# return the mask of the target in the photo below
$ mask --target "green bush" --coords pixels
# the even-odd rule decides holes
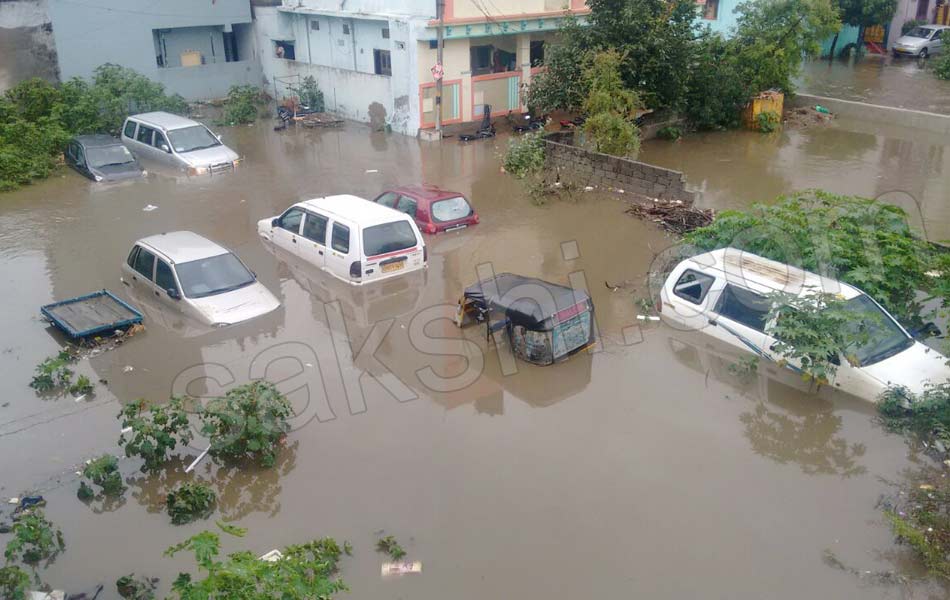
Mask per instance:
[[[337,593],[348,589],[339,575],[339,562],[348,545],[342,549],[331,537],[283,548],[281,559],[273,562],[261,560],[253,553],[246,551],[236,552],[220,559],[220,535],[211,531],[204,531],[165,551],[165,556],[172,556],[182,551],[192,552],[201,574],[196,576],[186,573],[181,573],[172,585],[172,596],[181,600],[208,598],[247,600],[279,598],[308,598],[330,600]],[[219,528],[232,535],[242,536],[247,532],[240,528],[218,523]]]
[[[131,428],[130,432],[120,434],[119,445],[124,447],[127,456],[138,456],[144,459],[143,471],[156,469],[166,462],[169,452],[175,449],[177,444],[187,445],[193,437],[182,399],[174,396],[167,405],[152,405],[146,410],[144,400],[140,399],[125,405],[117,417],[122,419],[121,429]]]
[[[0,568],[0,598],[7,600],[27,600],[30,584],[30,576],[19,567],[10,565]]]
[[[901,27],[901,36],[906,35],[910,31],[915,28],[919,26],[929,24],[926,20],[913,19],[904,22]]]
[[[756,128],[763,133],[772,133],[779,129],[781,121],[780,115],[774,111],[764,111],[756,115]]]
[[[224,113],[223,120],[224,124],[247,124],[256,121],[259,113],[259,107],[265,103],[262,91],[256,87],[248,85],[243,86],[231,86],[224,105]]]
[[[216,500],[216,494],[210,487],[199,482],[185,482],[166,495],[166,507],[173,524],[184,524],[202,518],[208,517],[213,511]]]
[[[388,554],[392,560],[397,561],[404,557],[406,553],[395,538],[396,537],[390,535],[379,539],[376,547],[377,551]]]
[[[288,400],[273,384],[262,380],[229,390],[225,397],[213,399],[199,411],[199,416],[202,422],[202,434],[210,439],[210,455],[231,460],[247,458],[258,458],[265,467],[272,467],[276,460],[278,445],[289,430],[288,417],[292,416],[292,408]]]
[[[38,392],[51,392],[58,388],[68,390],[74,385],[72,380],[74,372],[68,367],[77,360],[77,355],[69,350],[62,350],[54,357],[49,357],[36,367],[34,376],[29,385]],[[87,377],[84,383],[89,383]]]
[[[529,133],[519,137],[513,137],[509,141],[503,164],[505,171],[519,178],[523,178],[531,174],[537,173],[544,167],[545,159],[545,143],[541,133]]]
[[[943,44],[943,48],[947,49],[936,58],[934,66],[935,74],[939,79],[946,80],[950,80],[950,30],[942,32],[941,39]]]
[[[121,474],[118,468],[118,459],[112,455],[107,454],[89,462],[83,469],[83,476],[94,484],[100,487],[104,495],[114,497],[122,494],[125,489]]]
[[[666,126],[658,130],[657,135],[658,138],[666,140],[673,141],[680,139],[683,136],[682,131],[679,127],[673,126]]]
[[[910,327],[920,326],[922,307],[917,296],[917,289],[939,296],[946,307],[950,294],[950,286],[942,287],[944,277],[930,277],[926,274],[933,270],[946,274],[950,264],[943,265],[939,256],[935,256],[926,242],[917,236],[909,226],[906,213],[898,207],[863,198],[837,195],[821,191],[811,191],[780,198],[772,205],[755,205],[744,211],[722,211],[711,225],[689,232],[684,239],[702,250],[735,247],[838,279],[862,289]]]
[[[54,557],[65,548],[62,532],[45,518],[43,511],[39,510],[35,510],[22,516],[12,527],[13,538],[7,543],[4,555],[8,563],[19,560],[26,564],[35,565],[41,561],[50,559]]]
[[[922,394],[916,395],[904,388],[890,388],[882,396],[878,405],[884,423],[892,430],[909,432],[921,439],[940,454],[946,456],[950,455],[950,383],[942,383],[926,388]]]
[[[616,156],[634,156],[638,153],[640,145],[639,131],[634,122],[640,103],[638,95],[624,86],[620,68],[624,57],[615,51],[602,51],[588,57],[589,66],[586,70],[589,91],[584,103],[584,110],[588,116],[583,127],[586,143],[595,151]]]

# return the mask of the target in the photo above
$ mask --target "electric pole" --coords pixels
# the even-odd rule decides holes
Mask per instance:
[[[435,116],[436,118],[436,128],[441,138],[442,128],[442,118],[443,76],[444,72],[443,63],[443,42],[444,10],[444,0],[436,0],[438,24],[437,33],[437,64],[439,68],[439,76],[436,80]]]

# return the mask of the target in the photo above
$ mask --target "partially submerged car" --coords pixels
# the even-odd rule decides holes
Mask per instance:
[[[428,256],[425,244],[415,222],[406,214],[351,195],[337,195],[313,199],[294,204],[281,215],[264,219],[258,222],[258,233],[261,238],[296,255],[347,283],[358,285],[390,278],[426,268]]]
[[[235,255],[224,247],[193,232],[179,231],[150,236],[136,241],[122,267],[122,282],[140,293],[151,293],[166,305],[212,327],[222,327],[251,319],[277,309],[281,304],[267,288],[257,281],[256,275]]]
[[[64,152],[65,163],[84,176],[98,182],[109,182],[143,177],[146,172],[126,147],[117,139],[111,136],[102,134],[76,136],[69,141]]]
[[[795,369],[794,361],[786,361],[774,348],[777,341],[771,332],[775,324],[768,319],[773,303],[768,296],[776,291],[803,297],[818,292],[834,294],[845,301],[847,309],[853,311],[869,333],[861,343],[850,349],[847,357],[838,355],[830,358],[838,367],[830,383],[848,393],[874,402],[888,386],[902,386],[918,394],[929,384],[939,384],[950,380],[950,369],[944,356],[913,338],[888,312],[869,296],[853,286],[734,248],[726,248],[693,256],[674,267],[661,289],[660,310],[663,319],[676,327],[700,331],[758,356]]]
[[[404,186],[385,191],[373,201],[379,204],[403,212],[412,218],[423,233],[433,234],[462,229],[476,224],[480,221],[477,213],[463,194],[446,190],[431,186]]]
[[[240,160],[239,155],[221,142],[220,137],[211,132],[206,126],[193,120],[166,112],[151,112],[129,116],[123,125],[121,138],[123,143],[137,156],[146,158],[171,167],[186,171],[190,175],[201,175],[233,170]]]
[[[920,58],[926,58],[932,54],[940,53],[943,49],[943,43],[942,36],[946,31],[950,31],[950,26],[935,24],[923,24],[912,29],[896,40],[892,48],[892,52],[895,57],[902,55],[916,56]]]
[[[509,273],[502,273],[466,288],[457,306],[456,324],[461,327],[470,322],[485,323],[488,334],[504,329],[510,345],[516,356],[528,362],[543,365],[549,365],[590,347],[595,343],[594,305],[585,291]]]

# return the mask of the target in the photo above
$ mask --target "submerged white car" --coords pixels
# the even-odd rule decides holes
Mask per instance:
[[[848,308],[866,317],[862,320],[872,328],[869,339],[849,353],[849,360],[842,356],[834,357],[838,369],[830,383],[841,390],[870,401],[875,401],[888,386],[903,386],[915,393],[921,393],[927,385],[950,382],[950,369],[944,356],[916,340],[882,307],[865,293],[847,284],[733,248],[726,248],[694,256],[679,263],[668,276],[661,290],[661,317],[675,327],[700,331],[769,360],[779,362],[783,358],[772,348],[778,340],[770,334],[772,324],[768,320],[771,304],[767,294],[779,291],[799,296],[820,292],[835,294],[844,299]]]
[[[225,248],[193,232],[179,231],[150,236],[136,241],[122,267],[122,282],[139,293],[152,293],[164,304],[208,325],[220,327],[242,322],[278,309],[280,303],[268,289],[257,281],[256,277],[238,257]]]

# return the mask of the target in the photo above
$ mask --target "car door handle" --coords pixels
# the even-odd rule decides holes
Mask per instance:
[[[324,252],[322,250],[318,250],[318,254],[322,256],[323,254],[324,256]]]
[[[136,276],[132,276],[132,279],[135,281],[137,281],[137,277]]]
[[[160,295],[158,291],[153,292],[155,293],[156,297],[160,297]]]
[[[297,241],[295,237],[292,237],[292,243],[297,243]]]

